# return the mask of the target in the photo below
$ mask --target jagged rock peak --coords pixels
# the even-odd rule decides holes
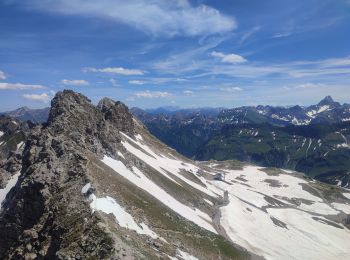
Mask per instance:
[[[330,95],[327,96],[323,99],[320,101],[318,105],[331,105],[336,103]]]
[[[98,104],[98,108],[104,115],[105,120],[107,120],[111,122],[115,127],[121,131],[129,134],[133,134],[134,132],[134,126],[133,117],[131,113],[126,105],[119,101],[113,101],[112,99],[108,98],[103,98]]]
[[[63,91],[57,92],[57,93],[51,102],[51,108],[50,110],[48,122],[49,124],[53,122],[59,117],[65,114],[69,113],[76,112],[82,108],[92,107],[91,100],[79,93],[77,93],[71,90],[65,90]]]

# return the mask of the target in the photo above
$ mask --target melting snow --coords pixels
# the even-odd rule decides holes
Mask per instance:
[[[194,188],[210,196],[215,197],[219,197],[207,188],[197,183],[186,178],[181,174],[180,175],[181,169],[192,173],[196,173],[199,169],[197,166],[178,160],[162,156],[156,154],[147,146],[138,142],[133,141],[131,138],[124,135],[136,145],[138,146],[148,153],[148,155],[141,150],[136,148],[132,145],[127,142],[122,141],[123,146],[130,152],[156,170],[161,173],[168,178],[178,184],[169,174],[173,175],[185,182]],[[167,171],[163,170],[167,168]]]
[[[344,196],[350,200],[350,193],[343,193],[343,197]]]
[[[6,187],[4,189],[0,189],[0,208],[5,199],[7,195],[10,191],[16,184],[20,175],[20,172],[14,174],[10,180],[7,183]]]
[[[92,201],[89,206],[95,211],[96,210],[101,211],[107,214],[113,214],[115,217],[119,225],[122,227],[133,230],[140,234],[149,236],[155,239],[159,237],[156,233],[151,230],[147,225],[143,223],[137,224],[131,215],[124,210],[124,208],[119,205],[116,200],[108,196],[104,198],[98,198],[93,194],[89,197]]]
[[[350,205],[338,203],[332,203],[331,205],[335,208],[339,210],[344,212],[346,214],[350,214]]]
[[[177,249],[177,257],[179,257],[184,260],[197,260],[199,259],[181,250]]]
[[[129,170],[122,162],[106,156],[101,161],[111,168],[117,173],[127,179],[135,185],[150,194],[171,209],[188,220],[193,222],[199,226],[208,230],[212,232],[217,233],[215,229],[211,223],[211,218],[205,213],[197,209],[193,209],[183,204],[177,200],[161,188],[148,178],[137,168],[133,166],[133,171]]]

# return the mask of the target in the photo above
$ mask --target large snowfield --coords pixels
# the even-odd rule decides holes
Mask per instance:
[[[221,214],[220,223],[228,236],[233,242],[245,248],[249,251],[268,259],[349,259],[350,249],[350,230],[343,225],[333,221],[331,217],[343,214],[350,214],[350,194],[344,191],[344,200],[349,199],[346,203],[326,203],[321,197],[310,192],[302,186],[309,185],[310,181],[282,170],[280,174],[268,174],[261,168],[249,165],[241,170],[220,170],[216,165],[203,169],[211,178],[199,176],[200,166],[186,162],[170,154],[162,154],[150,145],[139,135],[134,139],[124,135],[123,145],[127,152],[142,161],[161,174],[179,185],[187,185],[196,190],[214,198],[219,196],[224,197],[224,192],[228,193],[228,201],[219,208]],[[212,232],[217,233],[210,215],[195,208],[190,207],[180,202],[151,180],[138,168],[134,167],[128,168],[121,161],[105,156],[102,161],[117,173],[148,193],[175,212],[203,228]],[[180,173],[186,171],[194,175],[201,181],[202,185],[190,180]],[[215,180],[213,177],[219,173],[225,173],[225,181]],[[105,198],[102,204],[111,203],[116,206],[110,199]],[[176,179],[181,179],[184,183],[179,184]],[[119,157],[125,157],[127,154],[121,155],[118,151]],[[210,201],[204,199],[203,201],[210,205]]]

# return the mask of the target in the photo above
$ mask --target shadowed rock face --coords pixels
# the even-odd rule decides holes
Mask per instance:
[[[52,101],[52,106],[47,124],[35,127],[27,139],[21,160],[17,160],[21,175],[16,187],[8,196],[0,212],[0,259],[23,258],[32,259],[36,257],[50,259],[56,258],[65,259],[69,258],[85,259],[90,257],[101,258],[110,258],[114,254],[112,238],[98,224],[99,218],[91,214],[91,210],[81,194],[81,187],[88,182],[86,153],[92,152],[98,156],[104,154],[116,154],[116,148],[120,140],[120,131],[130,134],[134,132],[133,118],[124,104],[105,99],[101,101],[98,107],[93,106],[89,99],[80,94],[65,90],[58,93]],[[10,174],[6,169],[2,169],[1,174]]]

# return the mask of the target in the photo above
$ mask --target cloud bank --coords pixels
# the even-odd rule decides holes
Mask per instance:
[[[33,90],[42,89],[47,88],[41,85],[30,85],[19,83],[6,83],[0,82],[0,90]]]
[[[50,101],[52,97],[48,94],[47,93],[43,93],[41,94],[24,94],[23,96],[25,99],[35,101],[42,102],[46,103]]]

